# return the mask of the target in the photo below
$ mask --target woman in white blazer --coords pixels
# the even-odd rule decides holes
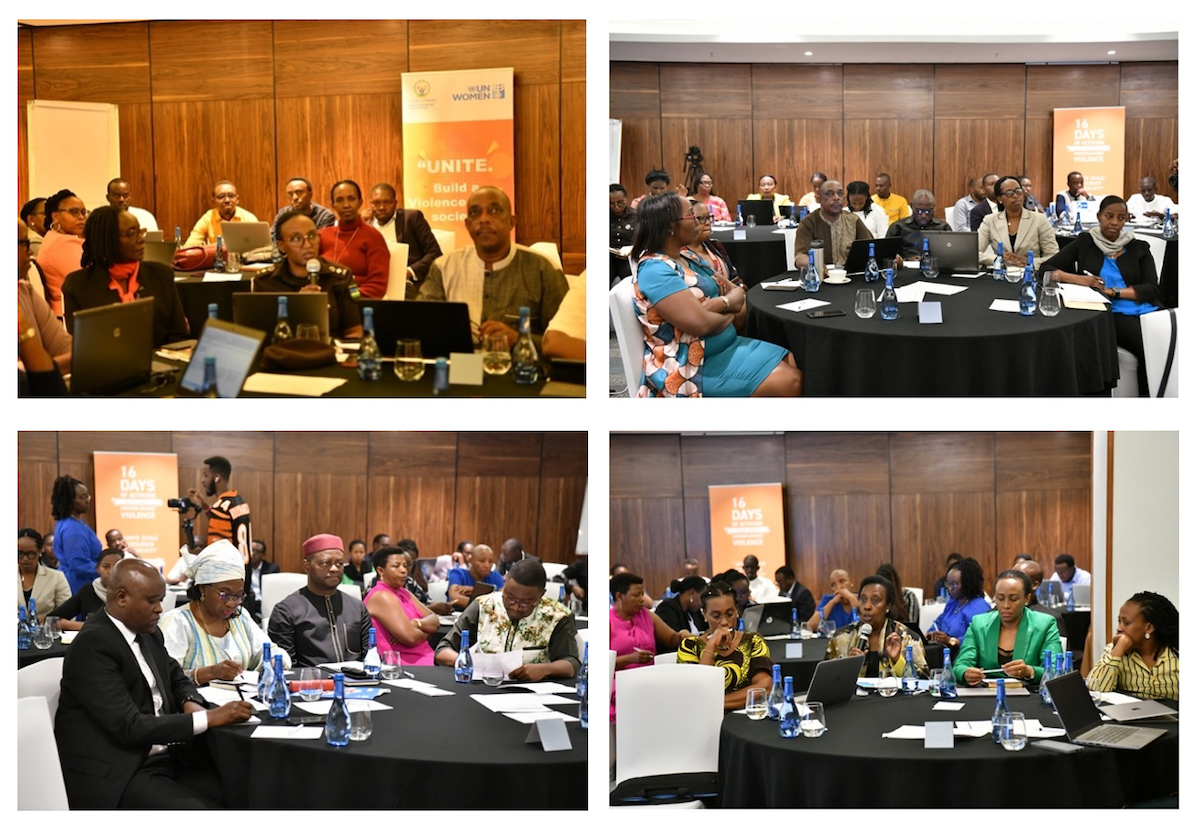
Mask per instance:
[[[1009,176],[997,181],[994,188],[994,197],[1001,210],[986,216],[978,230],[980,267],[989,268],[994,261],[997,242],[1003,243],[1004,262],[1011,267],[1022,267],[1026,264],[1027,252],[1033,250],[1035,272],[1043,261],[1058,253],[1058,247],[1053,230],[1044,214],[1024,208],[1025,194],[1017,177]]]
[[[60,572],[40,564],[39,560],[42,537],[37,531],[29,528],[19,529],[18,542],[18,606],[26,607],[29,599],[34,599],[39,623],[44,622],[46,616],[69,598],[71,593],[65,576]]]

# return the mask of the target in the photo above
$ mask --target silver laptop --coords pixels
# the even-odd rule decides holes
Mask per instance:
[[[1076,606],[1090,606],[1092,595],[1092,585],[1080,585],[1071,588],[1071,593]]]
[[[1056,709],[1071,742],[1082,745],[1124,749],[1140,749],[1159,737],[1166,734],[1166,730],[1104,723],[1091,698],[1082,676],[1074,671],[1049,680],[1047,686]]]
[[[73,395],[108,395],[127,390],[147,381],[150,377],[153,352],[153,325],[154,303],[153,297],[126,303],[119,303],[76,312],[73,316],[72,368],[70,390]]]
[[[759,633],[762,637],[773,636],[790,633],[792,604],[789,600],[782,602],[768,602],[748,607],[743,615],[746,630]]]
[[[1152,718],[1161,718],[1176,721],[1178,712],[1170,707],[1153,700],[1140,700],[1135,702],[1109,705],[1100,707],[1099,711],[1113,720],[1123,723]]]
[[[805,702],[820,702],[826,704],[840,703],[850,700],[856,692],[857,684],[866,656],[861,654],[856,656],[822,661],[817,665],[807,693],[804,698]]]
[[[203,391],[205,357],[211,356],[215,358],[217,374],[217,395],[223,398],[233,398],[238,396],[249,372],[255,364],[266,334],[259,330],[241,326],[216,319],[208,319],[194,351],[192,358],[179,382],[179,388],[198,395]]]
[[[929,239],[930,251],[937,259],[940,272],[980,273],[979,261],[978,232],[930,231],[925,234]]]
[[[270,226],[267,222],[222,222],[221,226],[224,246],[229,252],[244,253],[271,245]]]

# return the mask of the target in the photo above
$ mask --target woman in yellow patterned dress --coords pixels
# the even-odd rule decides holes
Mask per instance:
[[[679,646],[677,658],[678,663],[695,663],[720,667],[725,671],[725,711],[741,709],[746,704],[746,689],[752,687],[770,690],[772,682],[772,665],[768,646],[759,634],[737,630],[738,615],[733,588],[723,582],[713,581],[701,596],[701,609],[709,628],[705,633],[685,638]]]

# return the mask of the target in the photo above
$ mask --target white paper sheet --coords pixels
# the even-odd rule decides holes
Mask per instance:
[[[246,378],[243,391],[276,395],[295,395],[317,397],[324,395],[346,383],[346,379],[276,374],[264,372],[257,372]]]
[[[525,712],[504,712],[504,716],[524,724],[530,724],[537,720],[547,719],[547,715],[543,713]],[[562,720],[567,723],[576,722],[580,719],[561,713],[551,712],[549,717]]]
[[[812,298],[807,299],[779,305],[778,304],[777,308],[790,311],[802,312],[829,305],[829,302]]]
[[[940,701],[933,708],[934,711],[957,711],[962,709],[966,704],[946,701]]]
[[[483,669],[490,664],[497,671],[502,673],[502,677],[506,680],[511,679],[511,672],[523,664],[523,652],[515,651],[496,653],[483,653],[477,652],[475,647],[472,647],[473,673],[473,680],[483,680]]]
[[[994,299],[988,310],[993,310],[1007,312],[1019,313],[1020,309],[1018,300],[1010,300]]]
[[[332,705],[333,700],[319,700],[314,702],[302,701],[293,701],[293,708],[297,708],[314,715],[327,715]],[[364,706],[371,711],[391,710],[393,707],[374,700],[366,701],[360,700],[348,701],[348,705],[353,705],[361,711]]]
[[[266,738],[300,740],[313,740],[321,738],[324,732],[324,728],[320,726],[273,726],[259,725],[251,735],[252,738]]]
[[[408,678],[402,678],[393,680],[381,680],[382,684],[402,689],[413,690],[421,687],[432,688],[436,688],[435,684]]]
[[[419,686],[411,688],[411,691],[428,697],[449,696],[455,695],[454,691],[442,689],[435,686]]]
[[[471,698],[493,712],[551,712],[537,699],[542,696],[532,695],[494,695],[472,694]]]
[[[559,683],[542,681],[544,682],[511,683],[508,687],[515,688],[522,688],[540,695],[550,695],[558,693],[565,694],[575,694],[576,690],[574,686],[570,686]]]
[[[1060,294],[1064,302],[1068,301],[1085,302],[1098,302],[1107,304],[1111,303],[1111,299],[1090,287],[1069,283],[1059,283],[1059,288]]]
[[[197,690],[205,700],[218,706],[243,699],[233,690],[208,686],[204,686]],[[256,700],[252,700],[247,697],[246,700],[254,707],[256,711],[263,711],[268,708],[266,705]]]

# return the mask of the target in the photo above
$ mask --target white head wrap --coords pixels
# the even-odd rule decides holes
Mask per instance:
[[[209,545],[201,551],[187,569],[186,574],[195,584],[200,585],[234,580],[243,581],[245,577],[245,569],[242,553],[230,541],[222,539]]]

